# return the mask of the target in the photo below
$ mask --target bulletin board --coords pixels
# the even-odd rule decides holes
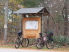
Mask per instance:
[[[34,17],[32,18],[23,18],[22,21],[22,25],[23,29],[22,27],[23,34],[23,38],[39,38],[40,37],[39,34],[41,31],[41,17]]]

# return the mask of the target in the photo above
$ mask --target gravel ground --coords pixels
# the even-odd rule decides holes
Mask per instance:
[[[12,49],[0,48],[0,52],[44,52],[46,51],[42,51],[32,50],[28,50],[16,49]]]
[[[4,48],[0,48],[0,52],[47,52],[45,51],[44,51],[32,50],[20,49],[10,49]]]
[[[0,48],[0,52],[69,52],[69,51],[58,51],[46,50],[48,51],[44,50],[33,50],[23,49],[19,49],[7,48]]]

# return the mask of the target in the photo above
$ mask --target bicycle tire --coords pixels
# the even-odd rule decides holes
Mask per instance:
[[[46,47],[49,49],[53,49],[54,47],[54,42],[49,40],[47,41],[46,42]]]
[[[28,47],[29,43],[29,39],[27,38],[23,38],[22,41],[22,47]]]
[[[42,41],[41,43],[41,38],[38,38],[37,41],[36,46],[38,49],[42,49],[44,47],[44,43]]]
[[[16,49],[20,47],[20,39],[16,38],[15,45],[15,47]]]

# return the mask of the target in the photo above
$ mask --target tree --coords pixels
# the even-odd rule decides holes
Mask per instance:
[[[62,11],[63,13],[62,14],[64,13],[63,17],[64,17],[64,36],[67,36],[68,35],[68,13],[67,13],[67,2],[68,0],[65,0],[64,7],[63,7],[63,11]],[[64,10],[65,10],[65,11]],[[64,11],[64,12],[63,11]]]
[[[54,24],[52,23],[54,25],[54,28],[51,26],[52,29],[54,29],[55,32],[57,32],[57,35],[63,35],[63,32],[64,34],[67,34],[67,30],[69,30],[67,28],[69,28],[67,26],[68,25],[68,17],[67,16],[68,15],[68,12],[66,11],[67,10],[67,7],[66,6],[68,6],[68,5],[66,5],[67,3],[65,2],[66,0],[44,0],[44,2],[43,2],[45,6],[48,10],[50,13],[51,18],[49,18],[49,22],[51,18],[53,18],[53,22],[54,22]],[[62,15],[62,11],[64,7],[64,12],[63,13],[64,13],[64,19]],[[49,25],[49,28],[50,28],[50,25]],[[50,22],[49,23],[50,24]],[[68,1],[68,0],[67,0]],[[65,3],[65,4],[64,4]],[[52,21],[52,20],[51,21]],[[61,25],[62,24],[62,25]],[[66,29],[66,30],[65,30]]]
[[[42,0],[21,0],[19,1],[23,1],[19,3],[25,7],[29,8],[33,7],[37,7],[41,4],[39,2]],[[18,1],[20,0],[16,0]]]
[[[7,42],[7,30],[8,18],[8,1],[10,0],[6,0],[5,5],[5,18],[4,29],[5,29],[4,34],[4,44],[8,43]]]

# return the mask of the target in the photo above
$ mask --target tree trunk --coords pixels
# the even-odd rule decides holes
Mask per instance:
[[[7,28],[8,16],[8,1],[10,0],[6,0],[5,5],[5,18],[4,29],[4,44],[8,43],[7,42]]]
[[[68,20],[67,9],[67,0],[66,0],[65,5],[65,13],[64,24],[64,36],[67,36],[68,34]]]

